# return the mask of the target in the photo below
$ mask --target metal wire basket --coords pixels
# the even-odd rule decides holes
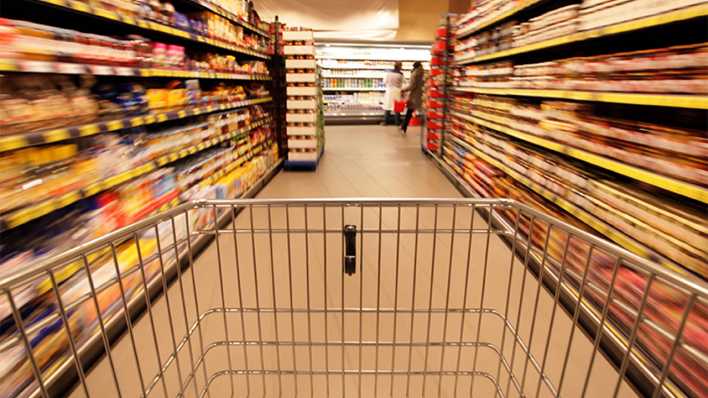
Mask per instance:
[[[11,359],[0,374],[1,394],[52,396],[69,391],[74,396],[211,396],[417,396],[454,397],[704,395],[706,390],[706,283],[670,272],[584,231],[510,200],[434,199],[384,199],[201,201],[185,204],[12,274],[0,274],[4,322],[0,356]],[[214,244],[195,259],[196,247],[213,238]]]

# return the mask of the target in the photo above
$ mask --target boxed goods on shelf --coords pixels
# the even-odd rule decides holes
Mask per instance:
[[[509,61],[488,64],[468,66],[461,70],[459,83],[460,87],[540,89],[652,93],[684,93],[696,95],[708,93],[706,80],[701,73],[708,65],[708,47],[704,44],[674,46],[663,48],[556,60],[539,63],[514,65]]]
[[[443,133],[445,129],[446,117],[448,111],[447,100],[447,92],[449,84],[453,77],[452,72],[451,58],[447,54],[451,49],[452,45],[453,35],[450,31],[449,26],[449,17],[446,17],[441,25],[436,31],[436,39],[431,50],[431,72],[426,83],[426,102],[427,114],[423,147],[432,153],[440,153]]]
[[[187,52],[184,46],[152,41],[137,35],[131,35],[122,40],[107,36],[86,33],[18,20],[0,19],[0,60],[8,65],[1,68],[6,69],[33,72],[81,73],[91,71],[101,74],[132,75],[138,74],[134,68],[162,68],[171,70],[244,73],[249,74],[268,74],[268,69],[263,61],[246,61],[238,62],[234,56],[211,53],[197,54],[191,51]],[[81,66],[95,66],[86,69]],[[107,69],[112,65],[117,69]]]
[[[287,125],[286,132],[288,139],[288,157],[285,167],[307,167],[312,169],[316,167],[324,146],[323,138],[324,134],[321,90],[319,86],[320,82],[320,73],[317,67],[315,59],[314,34],[311,30],[299,29],[291,29],[283,31],[284,53],[286,57],[287,107],[286,121]]]
[[[174,36],[209,45],[267,59],[265,52],[269,47],[269,36],[264,32],[245,22],[240,17],[226,18],[214,12],[217,7],[206,6],[207,11],[181,12],[170,2],[164,2],[141,0],[134,2],[117,1],[111,2],[80,0],[58,3],[52,0],[38,0],[38,2],[49,4],[96,16],[146,30]],[[195,4],[203,5],[205,3],[197,2]]]
[[[660,14],[703,3],[698,0],[660,1],[632,0],[610,1],[584,0],[580,12],[579,21],[581,30],[587,30],[632,20],[648,16]]]
[[[239,84],[233,80],[267,80],[267,63],[242,57],[266,59],[270,36],[246,0],[177,2],[81,0],[61,2],[38,0],[15,7],[0,7],[0,14],[20,19],[0,19],[0,166],[0,272],[4,276],[19,272],[110,232],[176,206],[185,200],[204,198],[236,198],[247,192],[278,162],[269,111],[258,105],[271,100],[264,84]],[[54,269],[51,279],[44,272],[11,291],[12,307],[7,295],[0,296],[0,396],[29,396],[41,393],[19,332],[27,333],[36,367],[51,395],[67,393],[61,388],[70,388],[74,361],[87,370],[91,363],[88,354],[101,345],[97,327],[110,327],[109,338],[118,333],[127,319],[140,316],[139,298],[164,286],[165,278],[188,253],[187,228],[212,228],[222,213],[196,210],[188,218],[180,216],[175,224],[160,222],[156,228],[136,233],[134,239],[114,241],[114,251],[103,250],[88,254],[84,261],[70,261]],[[89,15],[116,22],[76,24],[91,33],[29,22],[36,19],[65,26]],[[66,309],[60,316],[53,289]],[[71,17],[61,20],[66,9],[72,10]],[[43,3],[53,6],[45,16]],[[120,305],[123,293],[129,308]],[[80,354],[72,359],[72,349],[77,348]],[[77,346],[69,346],[69,333]],[[164,252],[158,257],[157,249],[161,244]],[[172,81],[160,78],[188,78]]]
[[[662,174],[704,186],[708,184],[708,177],[700,159],[708,158],[708,149],[706,140],[699,131],[672,128],[632,121],[607,119],[593,115],[592,106],[588,105],[583,106],[573,103],[548,101],[542,103],[540,107],[519,102],[511,106],[509,117],[479,108],[470,114],[489,122],[512,128],[519,131],[566,144]],[[676,162],[677,155],[682,155],[682,162]],[[651,153],[653,157],[647,157],[646,153]]]
[[[316,99],[301,99],[299,100],[288,100],[286,104],[288,109],[316,109],[317,105]]]
[[[625,216],[628,205],[603,212],[602,207],[587,207],[588,216],[582,216],[580,208],[599,205],[605,198],[599,199],[603,184],[615,184],[608,182],[601,183],[557,158],[550,164],[547,155],[537,155],[486,132],[463,120],[454,127],[454,137],[447,142],[445,156],[479,195],[487,197],[509,197],[518,199],[588,231],[587,217],[597,217],[598,223],[606,222],[615,226],[624,217],[633,220],[631,228],[647,228],[642,224],[637,225],[634,216]],[[640,329],[638,339],[660,363],[667,358],[670,341],[664,333],[675,333],[678,326],[674,318],[686,299],[682,292],[657,284],[651,291],[651,306],[645,313],[655,324]],[[638,309],[639,297],[635,294],[646,282],[646,278],[628,268],[622,268],[618,274],[619,287],[609,313],[626,334],[634,320],[626,308]],[[660,212],[659,223],[675,222],[683,218],[688,224],[663,225],[674,235],[679,231],[691,238],[694,251],[705,245],[692,229],[695,225],[695,211],[686,212],[681,206],[669,205],[663,210],[656,206],[656,198],[651,199],[646,206]],[[693,354],[679,352],[676,357],[672,371],[676,377],[698,392],[703,384],[700,368]],[[590,272],[587,283],[597,283],[600,288],[588,293],[597,303],[602,303],[610,279],[613,262],[608,258],[605,262],[595,261],[588,265]],[[566,256],[570,269],[565,270],[567,278],[578,285],[586,266],[582,259],[587,258],[588,246],[575,248],[578,252],[577,262]],[[560,230],[555,230],[549,240],[549,257],[558,262],[548,260],[548,264],[559,264],[563,255],[562,246],[567,239]],[[546,227],[539,222],[534,228],[534,251],[543,252]],[[701,333],[701,314],[706,309],[695,309],[695,316],[691,316],[688,323],[695,332]],[[631,187],[616,185],[610,192],[615,195],[625,191],[624,198],[635,193]],[[563,185],[571,181],[581,184],[574,189]],[[572,217],[567,213],[570,206],[578,206]],[[692,339],[690,345],[700,347],[700,339]],[[522,229],[525,235],[529,233],[528,219]],[[625,229],[631,236],[638,238],[643,236]],[[557,208],[548,203],[551,199],[561,207]],[[515,156],[523,154],[530,163]],[[516,222],[513,215],[509,213],[509,222]],[[619,201],[615,200],[609,205],[615,207]],[[670,214],[679,214],[681,218],[671,217]],[[541,177],[550,173],[558,176]],[[654,231],[657,237],[666,236]],[[675,254],[676,247],[668,251]]]
[[[705,133],[705,45],[691,35],[692,27],[706,18],[706,8],[694,2],[646,2],[639,0],[599,1],[587,0],[577,3],[540,1],[514,2],[488,7],[495,2],[476,2],[471,12],[458,19],[454,49],[449,50],[456,65],[451,83],[450,108],[443,131],[441,162],[452,178],[473,195],[483,197],[507,197],[516,199],[592,234],[598,235],[653,263],[657,269],[704,288],[708,275],[705,206],[708,202],[707,145]],[[591,302],[583,311],[599,315],[613,285],[613,300],[608,306],[609,331],[591,327],[591,333],[612,333],[620,338],[608,346],[609,358],[621,365],[614,352],[622,354],[634,343],[637,362],[628,361],[627,379],[643,394],[701,396],[707,385],[704,339],[707,310],[681,288],[651,277],[652,272],[625,264],[616,266],[616,260],[607,255],[589,256],[590,246],[570,241],[563,231],[508,211],[501,214],[504,223],[516,225],[536,258],[551,269],[550,290],[560,284],[572,294],[567,309],[573,313],[578,297]],[[656,41],[642,41],[643,30]],[[642,309],[642,290],[648,293]],[[683,314],[688,314],[684,325],[679,324]],[[659,378],[664,384],[655,391]]]
[[[218,85],[209,91],[201,90],[199,82],[195,80],[169,82],[166,88],[153,87],[147,88],[140,84],[120,83],[95,83],[90,79],[81,80],[79,87],[69,79],[64,77],[44,76],[36,77],[8,75],[0,79],[3,83],[0,89],[0,126],[3,135],[28,133],[34,131],[84,124],[96,121],[100,122],[118,118],[145,115],[153,111],[234,103],[247,100],[248,94],[242,85]],[[249,90],[262,94],[261,86],[253,86]],[[88,130],[83,135],[90,135]],[[36,99],[39,95],[41,100]]]
[[[286,59],[286,69],[304,69],[313,70],[317,68],[317,61],[313,59]]]
[[[215,149],[200,154],[173,168],[162,168],[90,199],[88,203],[65,210],[66,217],[55,218],[50,228],[25,227],[35,232],[30,239],[13,239],[14,245],[2,248],[0,268],[4,270],[20,267],[26,264],[64,251],[77,241],[85,241],[177,204],[179,192],[182,200],[205,198],[221,199],[237,197],[257,181],[275,161],[274,152],[268,149],[263,155],[251,158],[238,157],[232,149]],[[123,292],[129,300],[157,281],[162,268],[170,270],[178,259],[173,255],[186,249],[185,219],[183,223],[174,223],[177,249],[164,251],[160,262],[156,257],[157,237],[154,228],[127,242],[116,242],[115,251]],[[69,349],[67,340],[61,333],[61,320],[51,313],[51,290],[48,281],[39,279],[36,286],[24,292],[24,300],[15,304],[25,309],[25,327],[34,343],[38,365],[44,368],[66,358]],[[75,264],[65,269],[61,287],[62,301],[76,310],[69,312],[69,329],[78,345],[82,347],[93,335],[98,321],[96,308],[92,302],[85,272],[78,272],[84,265]],[[103,322],[122,316],[117,282],[118,278],[111,253],[97,253],[95,257],[88,257],[93,282],[99,291],[97,299]],[[11,345],[2,353],[6,361],[0,379],[0,393],[14,395],[31,386],[32,374],[22,345]],[[0,302],[0,338],[6,343],[15,338],[9,311],[5,297]],[[214,212],[195,210],[189,217],[190,229],[210,227],[214,220]],[[158,230],[161,247],[169,247],[173,242],[172,226],[160,224]],[[144,282],[137,270],[137,249],[143,260]],[[47,237],[43,251],[31,253],[43,239]],[[264,143],[268,134],[264,131],[259,140]],[[30,301],[34,303],[30,308],[24,305]]]

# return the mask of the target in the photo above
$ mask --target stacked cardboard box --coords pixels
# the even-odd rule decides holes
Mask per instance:
[[[314,36],[312,30],[292,29],[284,31],[283,38],[285,42],[284,53],[286,58],[287,104],[287,119],[288,153],[286,166],[315,168],[324,148],[324,128],[322,98],[319,73],[315,58]]]

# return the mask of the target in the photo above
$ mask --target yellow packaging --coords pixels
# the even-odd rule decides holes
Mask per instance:
[[[145,95],[150,109],[159,109],[167,107],[168,103],[168,90],[164,89],[147,89]]]
[[[167,106],[171,108],[176,107],[184,106],[187,101],[186,89],[173,89],[168,91],[167,98]]]

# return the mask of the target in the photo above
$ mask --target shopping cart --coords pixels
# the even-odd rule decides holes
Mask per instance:
[[[0,287],[11,324],[4,323],[0,354],[4,363],[0,386],[4,395],[57,395],[72,380],[76,380],[71,396],[139,397],[308,396],[514,397],[519,396],[701,396],[706,394],[706,284],[671,272],[603,240],[514,201],[458,199],[324,200],[261,200],[199,201],[185,204],[0,279]],[[214,243],[196,259],[195,250],[212,239]]]

